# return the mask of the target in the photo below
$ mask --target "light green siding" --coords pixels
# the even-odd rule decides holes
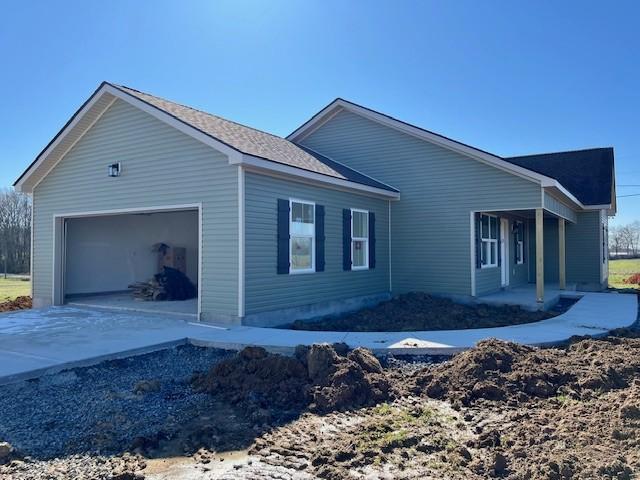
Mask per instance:
[[[471,211],[513,210],[540,208],[542,200],[541,187],[535,183],[380,124],[343,110],[300,142],[319,152],[393,186],[401,190],[401,200],[392,204],[392,281],[394,294],[415,290],[458,295],[471,295]],[[500,287],[500,269],[477,271],[477,295]]]
[[[125,102],[117,100],[99,120],[34,190],[34,257],[33,261],[34,295],[41,304],[52,303],[53,215],[57,214],[202,203],[202,280],[204,287],[202,293],[202,311],[205,317],[235,317],[238,312],[238,238],[237,167],[229,166],[226,157]],[[107,164],[121,161],[123,173],[120,178],[107,177]]]
[[[246,315],[319,303],[389,292],[388,201],[341,191],[315,187],[310,185],[247,172],[245,178],[245,281]],[[278,198],[306,200],[325,206],[325,271],[306,274],[277,274],[277,202]],[[342,256],[342,211],[346,208],[357,208],[376,212],[376,268],[364,271],[343,271]]]
[[[566,243],[567,281],[577,284],[578,288],[592,289],[599,288],[602,284],[601,278],[603,265],[602,252],[602,211],[591,211],[578,213],[578,221],[575,225],[567,223],[566,236]]]
[[[544,191],[544,208],[549,211],[570,221],[575,223],[577,220],[577,216],[575,211],[568,206],[557,199],[548,193]]]
[[[602,227],[600,211],[576,212],[577,223],[566,222],[566,267],[567,283],[575,285],[578,289],[595,290],[599,289],[604,285],[601,280],[602,268]],[[544,254],[545,282],[555,284],[559,283],[559,251],[558,218],[546,218],[544,222]],[[531,258],[535,258],[535,223],[530,221],[530,230],[529,234]],[[530,278],[535,279],[535,263],[533,260],[530,264]]]

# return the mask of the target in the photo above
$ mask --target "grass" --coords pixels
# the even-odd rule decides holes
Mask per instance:
[[[6,279],[2,276],[0,276],[0,302],[12,300],[19,296],[28,296],[31,294],[30,285],[30,281],[27,279],[12,277]]]
[[[640,288],[638,285],[635,285],[624,283],[624,280],[634,273],[640,273],[640,259],[618,259],[609,261],[609,286],[616,288]]]

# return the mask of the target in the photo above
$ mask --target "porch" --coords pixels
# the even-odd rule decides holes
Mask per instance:
[[[562,296],[575,297],[576,284],[567,284],[567,224],[577,224],[577,217],[574,211],[557,209],[538,208],[526,210],[509,210],[474,212],[475,224],[475,242],[472,259],[476,262],[473,277],[473,295],[478,302],[499,305],[519,305],[528,310],[543,310],[553,307]]]
[[[545,284],[544,289],[544,297],[542,302],[538,301],[537,296],[537,289],[535,284],[526,284],[479,296],[476,301],[479,303],[498,306],[511,305],[517,305],[526,310],[532,311],[539,310],[548,310],[554,307],[558,303],[561,298],[578,299],[584,294],[575,290],[575,285],[567,285],[567,288],[563,289],[557,284]]]

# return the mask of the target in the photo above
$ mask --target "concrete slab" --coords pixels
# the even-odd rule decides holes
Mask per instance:
[[[291,353],[298,344],[346,342],[350,347],[362,346],[380,353],[428,355],[450,355],[472,347],[479,341],[488,338],[496,338],[532,345],[549,345],[561,343],[576,335],[600,336],[612,329],[631,326],[636,320],[638,312],[637,295],[628,294],[603,293],[583,293],[581,299],[564,314],[541,322],[504,327],[462,330],[399,332],[327,332],[301,331],[243,326],[234,327],[189,323],[182,317],[165,313],[157,314],[72,306],[54,307],[0,314],[0,383],[38,376],[48,371],[95,363],[106,359],[132,355],[187,342],[198,345],[229,349],[240,349],[248,345],[258,345],[275,352]]]
[[[74,306],[94,307],[130,311],[152,313],[167,313],[187,316],[195,318],[197,315],[198,307],[196,298],[182,301],[164,301],[158,302],[142,301],[134,299],[131,293],[115,293],[111,294],[105,294],[85,296],[80,296],[68,299],[66,304]]]
[[[478,297],[476,301],[480,303],[492,305],[515,305],[519,306],[525,310],[533,311],[540,310],[547,310],[554,307],[562,297],[573,298],[580,298],[585,292],[575,292],[575,285],[568,285],[566,289],[561,290],[557,284],[545,284],[544,299],[542,303],[537,302],[536,295],[536,288],[534,284],[527,284],[519,286],[510,287],[500,291]]]

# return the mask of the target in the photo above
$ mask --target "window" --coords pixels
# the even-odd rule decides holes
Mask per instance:
[[[498,218],[492,215],[482,214],[480,218],[481,253],[481,262],[482,268],[493,267],[497,267],[498,261]]]
[[[369,227],[368,223],[369,211],[351,209],[351,242],[352,264],[352,270],[369,269]]]
[[[520,221],[516,221],[514,225],[515,226],[514,233],[515,237],[516,255],[516,264],[524,264],[524,223]]]
[[[303,273],[315,271],[315,203],[296,200],[290,200],[290,273]]]

